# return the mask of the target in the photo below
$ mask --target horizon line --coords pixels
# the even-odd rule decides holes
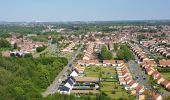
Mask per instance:
[[[84,21],[86,20],[82,21],[84,20],[76,20],[70,21],[72,20],[68,21],[37,21],[39,20],[31,21],[2,21],[4,20],[0,21],[0,23],[4,22],[5,24],[5,22],[8,23],[16,23],[14,22],[18,23],[16,22],[20,23],[24,22],[29,23],[33,23],[31,22],[36,23],[50,22],[119,22],[132,21],[170,21],[170,19],[129,19],[125,20],[90,20]]]

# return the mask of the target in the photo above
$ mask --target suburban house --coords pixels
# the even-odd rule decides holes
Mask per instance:
[[[71,76],[72,77],[68,77],[68,79],[63,83],[66,83],[62,86],[58,88],[58,92],[62,94],[70,94],[70,90],[72,90],[73,86],[75,83],[76,82],[74,78]]]
[[[61,51],[65,52],[72,52],[72,48],[75,47],[75,43],[71,42],[73,43],[69,44],[70,45]]]
[[[89,44],[86,51],[85,52],[83,59],[84,60],[91,60],[93,58],[93,54],[94,50],[93,52],[94,49],[93,49],[95,45],[93,41],[92,43],[89,43]]]
[[[99,60],[80,60],[79,59],[78,64],[84,66],[96,65],[100,65],[100,64]]]
[[[116,61],[114,60],[103,60],[103,66],[108,66],[106,65],[111,66],[116,66]]]
[[[170,60],[159,60],[159,66],[162,67],[170,67]]]
[[[157,84],[160,84],[164,81],[166,80],[161,76],[160,75],[157,79]]]
[[[141,94],[144,92],[144,87],[140,85],[139,85],[135,88],[136,92],[136,93]]]
[[[134,82],[136,81],[133,80],[131,81],[129,81],[131,82],[127,84],[130,86],[130,89],[135,89],[138,85],[139,84]]]
[[[70,76],[74,77],[79,76],[78,74],[80,73],[75,69],[74,69],[70,75]]]
[[[85,69],[85,67],[78,64],[73,68],[77,70],[79,74],[83,74]]]

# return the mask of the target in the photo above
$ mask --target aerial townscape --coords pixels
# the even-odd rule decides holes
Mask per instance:
[[[38,4],[42,2],[38,0],[36,2],[32,1],[27,1],[28,5],[33,4],[32,8],[27,9],[27,5],[23,2],[20,3],[26,6],[22,7],[17,4],[11,5],[19,8],[12,8],[22,13],[18,15],[20,16],[11,14],[11,18],[6,16],[5,10],[1,10],[3,18],[0,14],[0,20],[10,20],[8,21],[0,21],[0,100],[170,100],[170,19],[162,17],[146,18],[136,16],[137,12],[133,15],[137,17],[136,18],[128,16],[126,20],[120,20],[113,17],[111,21],[108,17],[105,19],[99,19],[103,17],[109,16],[111,12],[107,15],[107,11],[103,7],[107,8],[107,6],[113,9],[111,3],[116,3],[112,1],[106,3],[102,1],[98,4],[104,6],[102,7],[94,6],[89,5],[89,8],[85,7],[84,9],[87,9],[87,15],[97,7],[99,11],[102,8],[101,13],[106,14],[106,15],[99,17],[94,17],[94,19],[88,19],[88,17],[81,17],[86,19],[81,19],[79,15],[86,16],[79,12],[78,11],[84,11],[83,8],[87,1],[80,1],[76,4],[68,4],[64,1],[58,3],[64,6],[73,6],[69,9],[75,10],[76,7],[75,19],[72,19],[72,10],[70,13],[66,11],[67,7],[63,11],[60,16],[61,11],[56,15],[58,19],[63,18],[64,21],[53,19],[50,14],[58,8],[53,5],[51,0],[51,7],[46,5],[47,1],[43,1],[42,5]],[[163,7],[170,7],[169,3],[160,3],[160,0],[156,0],[155,5],[159,5],[160,8],[155,7],[160,10],[158,14],[161,13]],[[32,19],[39,19],[47,17],[47,16],[53,20],[37,21],[32,21]],[[65,12],[70,14],[70,20],[65,17]],[[124,11],[130,10],[127,14],[132,15],[131,7]],[[6,8],[2,4],[7,4],[7,2],[1,2],[2,8]],[[79,9],[78,3],[83,7]],[[38,11],[34,6],[40,7]],[[43,8],[47,6],[48,12]],[[28,12],[22,11],[22,8],[27,10]],[[138,4],[142,1],[135,2],[134,4]],[[148,12],[149,16],[153,17],[152,14]],[[93,16],[99,16],[97,12]],[[117,5],[122,4],[119,0]],[[121,19],[125,19],[122,17],[117,13]],[[148,10],[141,8],[146,12]],[[126,5],[132,5],[132,0],[131,3]],[[92,4],[97,2],[94,0]],[[41,7],[44,11],[42,13]],[[30,16],[26,13],[32,14]],[[133,10],[135,12],[135,6]],[[119,10],[123,12],[120,8]],[[36,13],[38,13],[38,18]],[[48,15],[43,15],[45,13]]]

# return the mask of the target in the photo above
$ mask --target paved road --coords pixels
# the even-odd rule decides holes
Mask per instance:
[[[72,59],[68,62],[67,66],[65,66],[61,72],[60,72],[51,85],[47,88],[45,92],[42,93],[42,94],[44,97],[50,95],[48,94],[53,94],[57,92],[58,88],[61,83],[60,80],[63,80],[61,79],[65,78],[65,76],[67,73],[67,71],[72,69],[72,67],[73,63],[77,56],[80,52],[83,46],[83,43],[78,49],[74,55],[73,53]]]
[[[149,84],[149,75],[145,74],[143,70],[142,72],[142,68],[140,68],[139,64],[136,63],[138,62],[134,62],[139,60],[138,59],[135,55],[135,60],[136,61],[130,61],[129,60],[128,65],[130,72],[131,72],[133,77],[137,77],[135,76],[141,77],[135,80],[137,81],[137,82],[145,86],[146,88],[151,89],[152,89],[151,84]],[[158,92],[163,96],[170,96],[170,92],[167,91],[162,89],[161,92],[159,89]],[[155,56],[146,48],[141,45],[142,49],[148,54],[153,57]],[[143,79],[142,78],[145,78],[145,80]]]
[[[132,61],[130,61],[127,63],[130,71],[135,81],[139,83],[139,84],[144,86],[144,87],[148,89],[152,89],[151,84],[149,82],[149,76],[145,74],[145,73],[137,62],[130,60]]]

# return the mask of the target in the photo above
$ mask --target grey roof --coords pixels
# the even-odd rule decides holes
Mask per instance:
[[[63,86],[58,88],[60,89],[58,90],[63,91],[69,91],[71,89],[65,86]]]

